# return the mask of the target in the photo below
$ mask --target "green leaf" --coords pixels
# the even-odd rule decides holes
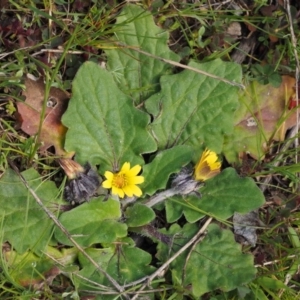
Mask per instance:
[[[288,288],[282,281],[272,278],[265,276],[263,276],[258,278],[254,281],[257,283],[261,286],[266,289],[277,290],[282,289],[286,289]]]
[[[86,251],[102,268],[105,271],[121,284],[129,283],[142,278],[150,274],[155,271],[155,267],[149,266],[152,258],[150,254],[138,248],[134,247],[132,239],[126,238],[115,245],[113,245],[109,248],[97,249],[86,249]],[[89,280],[108,287],[112,285],[103,274],[98,272],[92,264],[81,254],[79,254],[79,260],[82,270],[78,273],[84,278],[88,278]],[[74,277],[75,284],[78,289],[87,289],[92,290],[99,289],[99,287],[90,285],[92,284],[78,277]],[[107,299],[115,299],[115,295],[114,298],[104,298]]]
[[[166,209],[168,222],[173,222],[180,218],[183,212],[188,222],[195,222],[201,218],[206,214],[213,216],[215,218],[225,220],[230,217],[236,212],[243,214],[251,211],[261,206],[265,200],[263,194],[252,179],[239,177],[233,168],[227,168],[218,175],[209,180],[206,181],[204,187],[200,188],[201,197],[196,194],[187,196],[183,198],[178,196],[170,198],[166,201]],[[180,211],[180,205],[181,207],[181,214]]]
[[[245,300],[269,300],[270,298],[264,293],[263,289],[259,287],[259,286],[255,284],[252,284],[250,285],[251,289],[251,293],[245,297]],[[227,297],[226,299],[228,299]]]
[[[24,253],[29,249],[37,253],[43,251],[51,237],[53,226],[52,222],[33,198],[22,182],[17,174],[13,170],[8,169],[0,180],[0,208],[1,206],[0,219],[1,228],[0,235],[1,241],[8,241],[16,251],[20,254]],[[54,182],[44,181],[34,169],[27,170],[21,173],[27,181],[29,185],[43,202],[45,206],[52,205],[56,202],[58,191],[55,186]]]
[[[85,203],[69,211],[62,214],[59,219],[63,226],[70,232],[73,237],[81,246],[86,247],[96,243],[111,243],[117,240],[117,238],[127,236],[127,228],[126,224],[119,223],[118,220],[121,217],[120,202],[110,199],[103,202],[103,197],[98,198],[94,199],[91,202]],[[73,245],[59,228],[56,228],[55,233],[55,239],[62,244],[71,246]]]
[[[149,113],[153,115],[154,120],[151,126],[152,131],[158,143],[159,149],[171,148],[175,145],[183,144],[192,146],[195,153],[194,159],[197,159],[201,151],[201,145],[205,144],[208,148],[217,152],[221,151],[224,133],[228,134],[233,131],[233,114],[238,106],[238,100],[237,96],[238,88],[207,76],[203,75],[187,70],[178,74],[166,76],[162,76],[160,82],[162,88],[161,92],[149,98],[146,102],[146,108]],[[233,81],[238,82],[241,80],[241,70],[240,66],[234,63],[226,63],[216,59],[215,61],[202,64],[193,62],[189,64],[190,66]]]
[[[185,200],[182,196],[178,195],[175,195],[167,200],[166,202],[165,200],[165,206],[167,222],[169,223],[173,223],[180,219],[180,218],[183,214],[184,210]],[[203,214],[199,214],[198,212],[198,218],[202,218],[203,216]],[[186,209],[189,209],[187,206]]]
[[[82,163],[89,162],[93,165],[100,164],[103,170],[115,170],[119,168],[121,164],[127,161],[133,165],[138,164],[143,164],[143,159],[140,154],[152,152],[156,150],[156,145],[152,137],[148,132],[146,128],[150,120],[148,115],[132,106],[132,101],[118,89],[110,73],[91,62],[87,62],[79,70],[73,82],[73,96],[71,99],[67,110],[63,117],[63,122],[69,129],[66,136],[65,148],[69,151],[75,151],[77,160]]]
[[[167,45],[169,38],[168,31],[162,29],[155,25],[153,18],[152,13],[144,10],[136,5],[126,5],[117,19],[116,30],[117,41],[128,46],[105,51],[108,58],[108,68],[113,73],[119,88],[131,97],[132,101],[137,105],[159,90],[159,79],[162,75],[171,73],[172,66],[152,57],[147,56],[130,49],[130,46],[160,57],[166,59],[175,61],[179,61],[180,57],[170,50]]]
[[[145,179],[144,183],[140,186],[144,194],[152,195],[160,189],[162,189],[166,187],[170,174],[178,173],[181,169],[184,166],[190,162],[192,158],[192,153],[191,148],[187,146],[181,145],[159,152],[155,157],[152,162],[148,164],[143,167],[143,175]]]
[[[241,250],[241,246],[235,242],[233,232],[221,229],[215,224],[211,224],[207,230],[207,234],[202,241],[198,242],[195,247],[188,249],[171,263],[170,270],[172,275],[173,281],[187,289],[192,288],[193,296],[198,297],[207,292],[219,289],[223,291],[229,291],[249,282],[254,278],[256,271],[253,265],[253,256],[248,254],[243,254]],[[169,234],[176,234],[172,248],[172,253],[178,251],[186,242],[192,238],[199,229],[196,224],[186,224],[182,229],[175,223],[168,231]],[[169,258],[170,252],[169,246],[160,242],[158,246],[159,251],[157,257],[163,262]]]
[[[126,224],[130,227],[136,227],[145,225],[149,223],[153,220],[155,219],[155,215],[154,211],[150,208],[142,204],[138,203],[137,203],[132,206],[133,207],[128,207],[126,211],[125,212],[126,219]]]
[[[269,83],[273,86],[278,88],[281,84],[282,83],[282,79],[279,73],[273,72],[275,73],[270,74],[269,77]]]

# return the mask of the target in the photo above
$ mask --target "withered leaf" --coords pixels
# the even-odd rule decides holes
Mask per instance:
[[[282,76],[282,84],[277,88],[270,85],[261,85],[256,82],[251,83],[240,96],[240,107],[235,113],[235,127],[233,135],[228,135],[225,141],[223,150],[228,162],[239,162],[239,158],[243,157],[243,153],[247,153],[255,159],[262,159],[269,149],[269,145],[274,141],[280,141],[284,140],[287,130],[296,124],[297,115],[296,110],[291,106],[290,101],[295,96],[295,78],[288,76]]]
[[[263,86],[255,83],[248,89],[246,91],[244,100],[250,111],[246,112],[242,119],[237,125],[242,127],[246,130],[251,132],[254,131],[263,131],[264,135],[278,141],[282,141],[284,138],[287,130],[296,124],[296,111],[289,111],[288,104],[289,99],[295,92],[294,88],[295,86],[295,78],[288,76],[282,76],[282,84],[277,88],[270,85]],[[256,126],[258,122],[260,126]]]
[[[61,122],[61,118],[67,107],[69,98],[69,94],[63,90],[53,87],[51,87],[48,99],[46,104],[45,115],[42,125],[41,133],[40,133],[38,141],[42,144],[39,150],[44,151],[51,146],[55,146],[55,151],[57,155],[67,155],[63,148],[65,135],[67,129]],[[44,103],[45,85],[41,78],[36,81],[26,77],[25,82],[26,90],[22,93],[26,98],[25,102],[18,102],[17,104],[18,112],[21,118],[21,129],[30,136],[37,134],[41,120],[41,116]]]

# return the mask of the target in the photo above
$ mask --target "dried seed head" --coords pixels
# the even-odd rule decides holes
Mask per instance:
[[[73,179],[77,177],[78,175],[79,174],[84,172],[85,170],[83,166],[82,166],[78,163],[77,162],[67,158],[63,158],[58,160],[60,165],[69,179]]]
[[[87,163],[84,167],[76,162],[69,159],[60,159],[60,164],[64,170],[66,174],[69,179],[65,186],[64,194],[64,198],[69,202],[73,204],[80,204],[89,200],[96,192],[100,185],[100,179],[96,171],[91,168],[90,164]]]

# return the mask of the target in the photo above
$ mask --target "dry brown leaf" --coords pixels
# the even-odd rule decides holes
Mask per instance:
[[[39,150],[44,151],[51,146],[55,146],[55,151],[57,155],[71,156],[71,154],[68,155],[63,148],[65,135],[67,129],[61,122],[61,118],[67,107],[69,98],[70,95],[62,90],[54,87],[51,87],[48,99],[46,104],[45,117],[43,121],[41,132],[38,141],[42,144]],[[18,112],[21,118],[21,129],[30,136],[35,135],[38,133],[44,101],[45,85],[42,78],[36,81],[26,77],[25,82],[26,90],[22,93],[26,98],[25,102],[18,102],[17,104]]]
[[[243,129],[250,131],[255,130],[253,131],[263,130],[264,135],[267,137],[271,137],[275,140],[279,141],[283,141],[287,130],[296,124],[296,112],[288,109],[288,102],[290,97],[295,93],[294,89],[295,85],[295,78],[288,76],[282,76],[282,84],[277,88],[270,85],[262,86],[257,84],[254,86],[255,92],[246,93],[246,99],[248,99],[248,104],[250,101],[254,104],[252,108],[237,125],[245,128]],[[256,126],[258,121],[260,126]]]
[[[296,124],[296,117],[297,119],[296,109],[292,109],[291,102],[295,94],[295,78],[288,76],[282,76],[282,84],[277,88],[270,85],[261,85],[256,82],[251,83],[240,96],[240,107],[235,113],[235,124],[234,133],[226,138],[223,150],[227,160],[231,163],[238,163],[246,152],[255,159],[263,159],[264,155],[269,151],[269,147],[273,141],[283,141],[287,130]]]

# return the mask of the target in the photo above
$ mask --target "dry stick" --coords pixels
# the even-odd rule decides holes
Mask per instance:
[[[28,184],[26,180],[12,161],[9,160],[9,163],[16,173],[17,173],[25,187],[26,187],[36,201],[46,213],[49,217],[55,224],[66,236],[87,259],[95,266],[97,270],[106,276],[107,278],[119,292],[123,292],[124,288],[122,287],[116,282],[114,278],[113,278],[102,269],[84,250],[72,237],[70,233],[67,230],[60,222],[52,212],[46,208],[40,199],[35,192]],[[128,298],[126,295],[125,296]]]
[[[170,264],[173,261],[180,255],[196,241],[203,235],[206,230],[206,229],[211,222],[212,220],[211,216],[205,223],[202,227],[192,239],[186,244],[177,252],[169,259],[158,269],[150,276],[146,278],[147,280],[147,282],[143,284],[139,290],[140,291],[144,290],[150,283],[153,279],[161,274]],[[137,293],[131,300],[133,300],[137,299],[138,295]]]
[[[206,235],[204,233],[203,235],[199,237],[199,239],[195,241],[195,242],[189,251],[188,255],[187,255],[183,269],[182,278],[182,282],[184,282],[186,277],[186,270],[188,262],[197,245],[204,239]]]
[[[279,259],[277,260],[269,261],[262,264],[257,264],[253,266],[257,268],[260,267],[266,266],[268,265],[272,265],[277,263],[281,263],[283,261]],[[285,259],[292,259],[297,258],[297,255],[292,255],[285,257]]]
[[[15,53],[16,52],[21,50],[25,50],[33,48],[30,46],[26,46],[28,47],[19,48],[10,52],[7,52],[0,54],[0,60],[6,57],[7,56],[8,56]],[[10,62],[11,64],[11,61]],[[3,68],[4,70],[4,67]]]
[[[93,295],[102,295],[100,296],[107,295],[112,295],[116,296],[117,294],[117,292],[104,292],[92,291]],[[157,292],[165,292],[173,289],[172,287],[166,288],[168,287],[162,287],[164,288],[160,288],[152,289],[151,292],[153,294]],[[139,294],[137,295],[149,294],[149,291],[145,290],[147,291],[137,291],[139,292],[133,291],[127,291],[126,293],[130,295],[131,294],[135,294],[133,295]],[[84,292],[88,294],[91,294],[91,291],[89,290],[82,290],[80,291]],[[112,299],[118,299],[118,297],[116,297]],[[145,299],[149,299],[151,298],[146,298],[145,296]]]
[[[70,50],[66,51],[63,49],[42,49],[30,55],[34,57],[44,53],[56,53],[60,54],[64,53],[69,54],[78,54],[80,55],[85,53],[84,51],[74,50]],[[9,55],[13,54],[18,51],[25,50],[30,50],[33,48],[28,46],[28,47],[19,48],[19,49],[13,51],[0,54],[0,60],[4,58]],[[10,61],[10,63],[13,62],[15,61]]]
[[[52,27],[52,17],[51,19],[52,15],[52,1],[50,1],[49,4],[49,15],[50,17],[48,21],[48,31],[51,39]],[[47,61],[50,65],[51,58],[50,53],[47,53]]]

